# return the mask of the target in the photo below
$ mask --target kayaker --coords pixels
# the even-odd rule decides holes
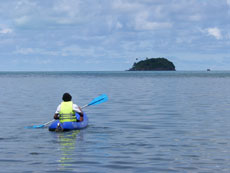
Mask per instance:
[[[59,105],[58,106],[56,111],[54,115],[54,119],[59,119],[61,123],[66,122],[70,122],[83,121],[83,113],[80,107],[72,102],[72,96],[68,93],[64,93],[62,98],[63,102]],[[76,115],[75,117],[75,112],[77,112],[80,116],[80,120],[77,120]]]

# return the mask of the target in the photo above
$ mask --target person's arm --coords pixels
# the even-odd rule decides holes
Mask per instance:
[[[79,110],[82,112],[79,112],[80,117],[80,121],[83,121],[83,112],[81,108],[79,106]]]
[[[57,109],[54,115],[54,119],[57,119],[55,120],[59,119],[59,114],[61,105],[60,104],[57,108]]]
[[[73,105],[73,110],[79,114],[80,116],[80,121],[83,121],[83,111],[82,110],[78,105],[74,104]]]

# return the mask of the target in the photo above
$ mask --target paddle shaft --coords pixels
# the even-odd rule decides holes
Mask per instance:
[[[87,103],[86,105],[85,105],[79,108],[81,108],[82,109],[89,106]]]
[[[56,120],[54,119],[50,121],[42,125],[44,125],[45,126],[53,122],[54,121]]]

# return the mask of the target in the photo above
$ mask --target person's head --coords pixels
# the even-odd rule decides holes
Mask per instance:
[[[67,102],[72,100],[72,96],[68,93],[64,93],[62,99],[64,102]]]

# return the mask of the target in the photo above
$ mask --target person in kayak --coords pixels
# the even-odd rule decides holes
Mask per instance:
[[[80,107],[72,102],[72,96],[68,93],[64,93],[62,98],[63,102],[59,105],[58,106],[56,111],[54,115],[54,119],[60,119],[58,120],[62,123],[65,122],[70,122],[83,121],[83,113]],[[80,116],[80,120],[77,120],[75,113],[76,111]]]

